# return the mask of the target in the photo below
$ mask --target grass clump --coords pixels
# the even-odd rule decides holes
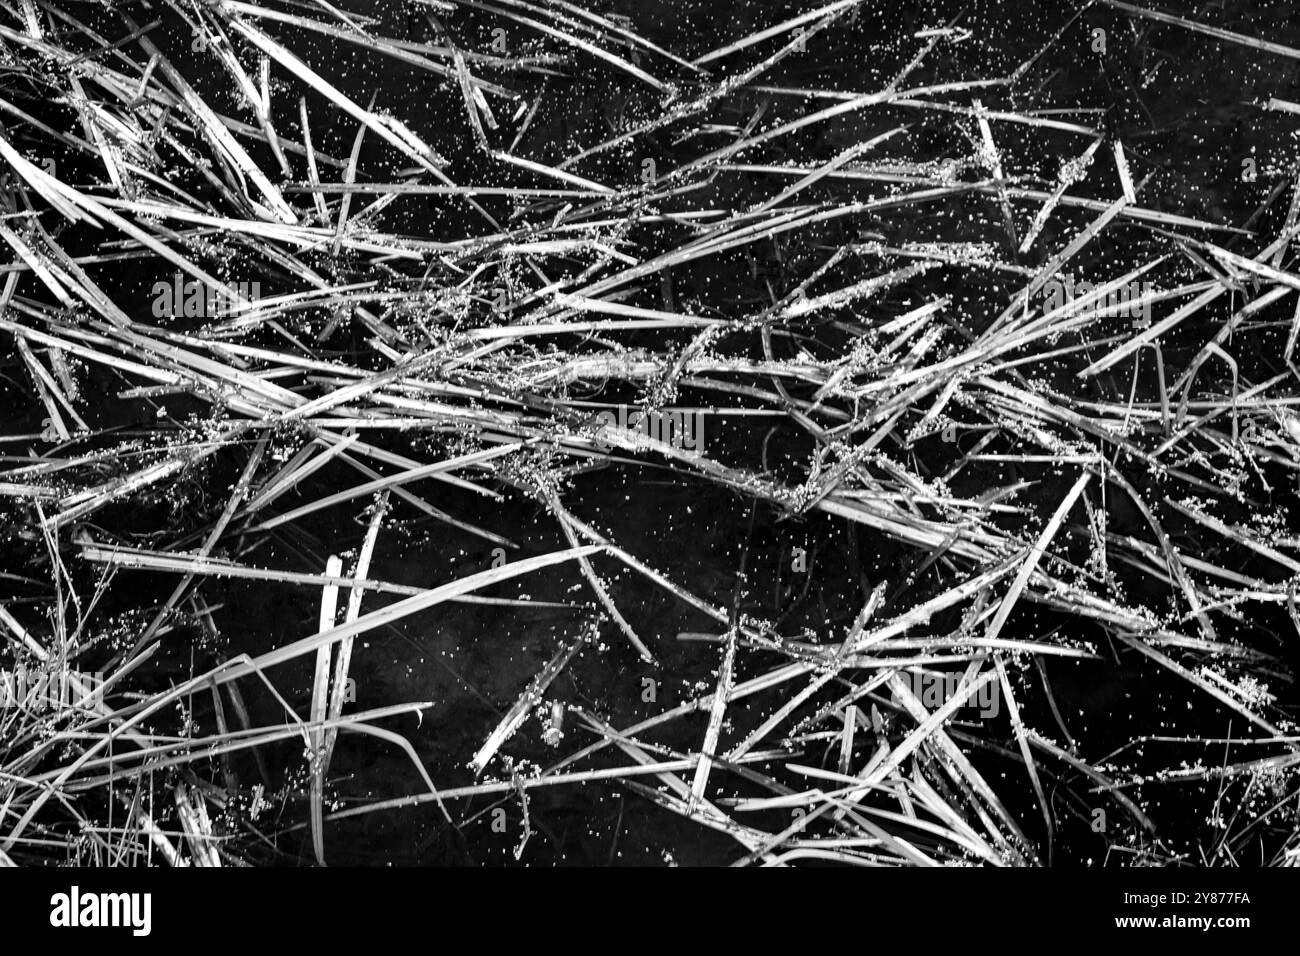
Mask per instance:
[[[1237,57],[1294,57],[1279,40],[1114,3],[1032,17],[1014,41],[989,45],[994,17],[882,13],[850,0],[706,21],[688,4],[675,28],[610,4],[461,0],[408,4],[23,2],[0,9],[3,284],[0,665],[71,693],[10,695],[0,717],[0,862],[211,865],[372,860],[365,847],[402,862],[697,860],[765,864],[1293,863],[1297,858],[1294,692],[1296,446],[1295,173],[1268,166],[1269,138],[1205,209],[1185,201],[1153,106],[1102,102],[1078,63],[1121,86],[1174,43],[1217,44]],[[1281,125],[1300,109],[1274,95],[1266,114]]]

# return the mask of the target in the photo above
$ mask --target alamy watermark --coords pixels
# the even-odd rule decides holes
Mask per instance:
[[[911,692],[926,709],[932,711],[944,705],[956,695],[963,675],[959,672],[949,672],[908,668],[900,670],[897,675]],[[963,706],[977,706],[981,717],[988,718],[997,716],[1001,711],[1000,683],[994,679],[981,684]]]
[[[20,664],[15,670],[0,669],[0,710],[18,708],[38,712],[59,710],[74,707],[90,708],[102,703],[106,681],[103,672],[88,673],[73,670],[65,666],[43,666],[32,668]]]
[[[1080,310],[1083,314],[1104,312],[1108,315],[1131,318],[1134,325],[1148,326],[1151,321],[1151,309],[1152,287],[1150,282],[1135,282],[1124,284],[1096,297]],[[1045,312],[1049,312],[1093,295],[1096,291],[1110,283],[1077,281],[1071,273],[1061,273],[1046,282],[1043,287]]]
[[[260,282],[239,282],[229,287],[230,291],[224,288],[211,286],[193,279],[186,281],[180,272],[176,272],[170,282],[163,280],[154,283],[152,290],[153,295],[152,312],[154,317],[181,317],[212,318],[228,314],[234,311],[242,304],[261,298]]]
[[[702,453],[704,446],[704,413],[696,411],[670,410],[645,412],[640,409],[619,405],[617,411],[609,410],[601,411],[597,416],[604,429],[617,429],[643,435],[649,439],[681,449]],[[598,437],[597,442],[605,451],[612,446]]]
[[[151,928],[152,895],[148,892],[82,892],[78,885],[72,885],[69,892],[53,894],[50,899],[51,910],[49,920],[51,926],[57,928],[129,928],[135,937],[150,936]]]

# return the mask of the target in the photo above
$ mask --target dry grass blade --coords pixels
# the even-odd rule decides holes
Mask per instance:
[[[322,813],[325,769],[323,731],[313,730],[310,735],[310,744],[313,755],[313,771],[310,797],[313,847],[318,865],[325,865]],[[326,719],[329,703],[332,645],[326,644],[318,648],[311,696],[310,721],[315,725]],[[338,586],[327,583],[322,593],[318,632],[326,632],[335,626],[337,613]],[[326,566],[326,577],[337,577],[342,571],[342,559],[331,555]]]

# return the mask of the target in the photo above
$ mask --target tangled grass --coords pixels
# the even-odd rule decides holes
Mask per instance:
[[[864,0],[838,0],[743,24],[707,53],[688,55],[643,36],[634,20],[562,0],[422,0],[399,11],[317,0],[66,3],[0,1],[3,285],[0,308],[5,413],[0,624],[9,692],[0,715],[0,863],[229,865],[329,858],[333,829],[380,815],[428,814],[462,836],[506,805],[521,813],[517,860],[544,822],[532,801],[554,790],[608,787],[728,838],[733,863],[1039,865],[1064,857],[1119,863],[1289,863],[1300,857],[1292,662],[1300,623],[1294,489],[1300,460],[1292,242],[1300,203],[1293,170],[1278,179],[1249,220],[1229,223],[1143,202],[1161,180],[1100,105],[1051,106],[1042,90],[1053,58],[1086,55],[1098,27],[1139,52],[1155,26],[1259,57],[1297,57],[1290,47],[1117,2],[1055,12],[1037,48],[997,75],[966,72],[961,55],[980,23],[898,28]],[[491,608],[511,621],[546,607],[568,616],[562,641],[448,765],[406,738],[413,713],[456,738],[430,701],[356,701],[353,674],[373,638],[457,606]],[[590,513],[618,482],[667,482],[699,510],[683,542],[635,548]],[[564,682],[578,668],[688,676],[688,692],[634,719],[592,705]],[[320,613],[307,632],[226,633],[232,581],[265,595],[308,594]],[[1103,683],[1112,668],[1138,674],[1142,704],[1111,700],[1108,727],[1087,727],[1065,706],[1068,665]],[[806,563],[828,526],[849,527],[876,562],[834,596]],[[731,584],[713,588],[682,564],[725,517],[716,501],[740,503]],[[351,747],[397,755],[409,786],[344,792],[331,770]],[[424,522],[433,581],[409,584],[372,575],[414,519]],[[879,84],[833,66],[866,30]],[[437,540],[486,549],[492,560],[446,571]],[[1158,809],[1168,793],[1205,795],[1208,819]],[[632,595],[657,593],[685,625],[669,632]],[[791,578],[770,608],[752,598],[777,568]],[[527,536],[509,517],[523,507],[549,526]],[[793,550],[782,529],[804,527],[816,539]],[[683,441],[685,423],[701,421],[708,443]],[[1280,122],[1300,107],[1273,99]]]

